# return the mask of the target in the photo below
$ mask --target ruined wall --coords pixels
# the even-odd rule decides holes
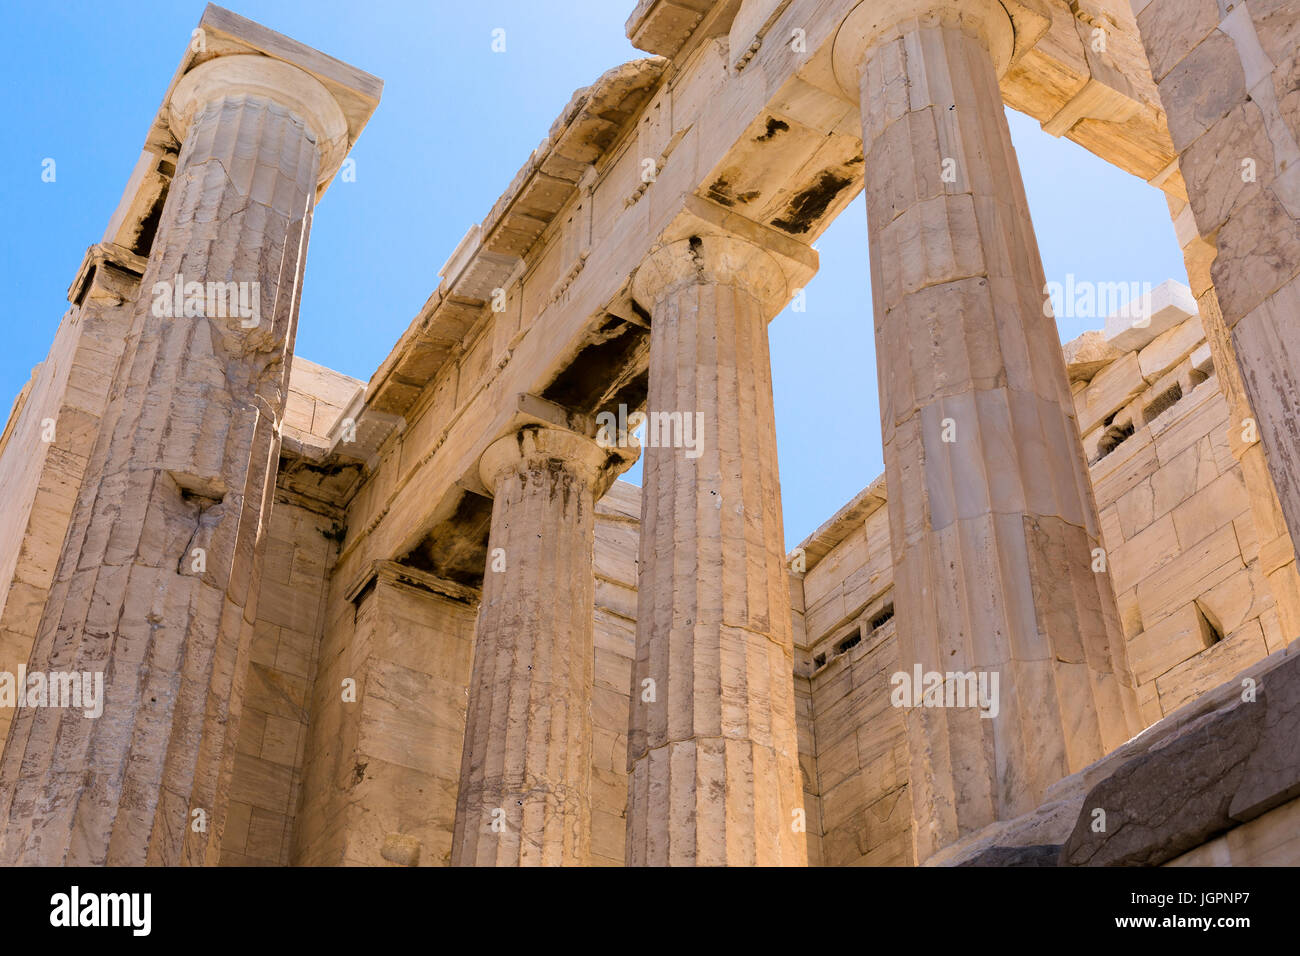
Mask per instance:
[[[1120,354],[1085,382],[1075,381],[1075,398],[1101,517],[1103,535],[1145,724],[1151,724],[1286,643],[1272,593],[1259,565],[1258,537],[1241,466],[1231,454],[1228,435],[1233,426],[1198,319],[1194,315],[1141,348]]]
[[[112,376],[120,359],[130,322],[131,303],[137,290],[138,278],[104,263],[87,278],[82,301],[64,314],[49,354],[16,400],[0,441],[0,568],[0,671],[14,672],[27,663],[71,515],[106,404]],[[0,708],[0,753],[3,748],[14,713],[10,708]],[[53,441],[47,441],[46,421],[53,420]]]

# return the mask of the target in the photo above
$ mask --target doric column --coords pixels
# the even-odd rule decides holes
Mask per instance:
[[[240,681],[255,613],[260,542],[271,499],[307,237],[317,188],[340,162],[347,140],[344,113],[319,80],[285,62],[250,54],[213,58],[181,77],[169,105],[171,128],[183,145],[142,283],[131,331],[36,638],[29,671],[103,673],[103,716],[88,720],[80,710],[45,708],[20,711],[0,768],[0,861],[6,864],[165,864],[214,862],[225,814],[223,779],[233,759]]]
[[[1100,559],[1099,524],[1054,321],[1044,306],[1045,280],[997,80],[1013,54],[1014,24],[997,0],[871,0],[854,9],[835,42],[838,81],[860,94],[877,348],[901,672],[985,673],[998,676],[998,693],[988,708],[913,704],[907,715],[918,860],[924,860],[960,835],[1037,808],[1050,784],[1100,757],[1140,729],[1114,595]]]
[[[740,239],[709,236],[671,242],[657,250],[638,270],[632,292],[652,314],[647,440],[645,444],[636,649],[629,734],[629,796],[626,862],[630,865],[806,865],[806,841],[795,812],[802,807],[793,698],[792,630],[784,548],[767,325],[789,296],[781,265],[766,251]]]
[[[488,556],[475,647],[453,843],[452,865],[581,865],[589,862],[594,580],[592,566],[595,502],[631,460],[621,449],[604,448],[589,438],[557,428],[530,426],[490,444],[480,461],[480,477],[494,496]]]

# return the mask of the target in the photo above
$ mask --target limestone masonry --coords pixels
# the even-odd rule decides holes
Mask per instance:
[[[16,400],[0,441],[0,671],[0,732],[0,864],[215,865],[1300,865],[1300,585],[1293,542],[1300,521],[1300,0],[639,0],[626,32],[647,57],[613,69],[576,94],[497,203],[451,255],[431,296],[368,383],[294,356],[303,268],[315,208],[381,99],[381,80],[210,4],[168,88],[118,209],[76,274],[52,349]],[[784,547],[767,325],[817,273],[816,238],[865,190],[885,470],[790,554]],[[1192,285],[1159,284],[1062,349],[1053,313],[1076,292],[1047,286],[1003,106],[1010,106],[1165,193]],[[617,480],[640,456],[644,488]]]

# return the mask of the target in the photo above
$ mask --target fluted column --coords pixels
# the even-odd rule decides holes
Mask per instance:
[[[489,445],[479,465],[483,484],[494,493],[488,560],[477,630],[452,853],[452,865],[581,865],[589,863],[594,581],[592,559],[595,502],[615,476],[630,464],[624,452],[561,429],[530,426]]]
[[[781,267],[768,252],[738,239],[708,236],[670,243],[656,251],[637,271],[633,294],[652,314],[648,410],[656,435],[645,443],[637,632],[629,732],[629,796],[626,858],[628,865],[806,865],[806,844],[796,811],[802,808],[793,699],[792,631],[784,549],[767,326],[788,295]],[[655,415],[678,415],[694,424],[692,446],[663,440]]]
[[[167,864],[214,862],[223,824],[242,673],[256,608],[257,568],[278,455],[277,423],[283,410],[305,252],[316,189],[340,160],[347,139],[343,113],[320,81],[286,63],[243,54],[210,60],[181,77],[169,105],[172,129],[183,145],[142,284],[129,338],[36,638],[28,670],[103,672],[105,699],[102,716],[88,720],[80,710],[41,708],[20,710],[0,767],[0,862],[7,864]],[[220,306],[207,292],[207,283],[233,283]]]
[[[918,858],[923,860],[961,835],[1036,808],[1049,785],[1107,753],[1140,728],[1113,590],[1104,568],[1097,515],[1054,321],[1044,310],[1044,274],[997,83],[1012,54],[1014,29],[1006,10],[995,0],[867,0],[852,12],[835,42],[836,71],[841,84],[859,93],[862,113],[874,309],[901,672],[974,673],[998,676],[998,693],[990,706],[947,707],[917,699],[906,713]]]

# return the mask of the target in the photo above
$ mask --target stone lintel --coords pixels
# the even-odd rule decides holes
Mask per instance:
[[[1123,92],[1115,89],[1091,76],[1084,87],[1054,116],[1042,124],[1043,130],[1055,137],[1059,138],[1067,134],[1082,120],[1091,119],[1114,123],[1125,123],[1141,110],[1142,105]]]
[[[367,567],[359,578],[348,588],[344,598],[347,603],[355,602],[370,585],[378,581],[394,585],[410,587],[471,605],[477,604],[480,598],[479,590],[445,579],[431,573],[393,561],[374,561]]]
[[[68,301],[76,305],[83,301],[89,289],[100,276],[100,267],[108,265],[138,281],[143,275],[147,263],[146,259],[115,243],[106,241],[89,246],[67,294]]]
[[[329,431],[329,447],[327,457],[364,462],[368,471],[377,467],[380,452],[389,438],[404,431],[407,425],[406,419],[401,416],[376,410],[367,406],[365,389],[361,387]]]
[[[441,281],[374,375],[367,389],[367,404],[401,414],[417,403],[422,388],[433,381],[458,348],[473,339],[485,315],[494,288],[509,289],[529,263],[528,254],[579,189],[590,185],[591,174],[653,94],[663,76],[668,62],[656,57],[632,61],[609,70],[588,87],[577,91],[551,128],[548,137],[533,153],[481,223],[471,227],[443,266]]]
[[[740,0],[640,0],[624,26],[626,34],[633,45],[639,49],[671,59],[681,60],[706,36],[726,33],[742,4]]]

